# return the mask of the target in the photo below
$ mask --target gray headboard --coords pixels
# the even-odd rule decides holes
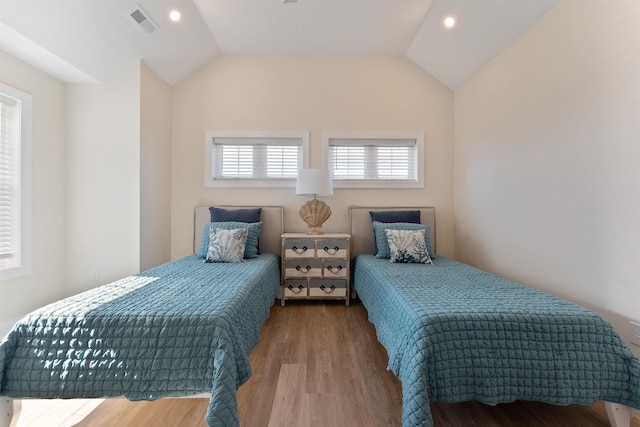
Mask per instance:
[[[210,214],[209,207],[214,206],[220,208],[229,210],[262,207],[261,218],[263,225],[260,236],[260,251],[264,253],[274,253],[280,255],[281,251],[281,235],[284,229],[283,210],[283,206],[265,206],[211,205],[199,205],[195,207],[194,232],[194,253],[198,251],[200,246],[202,236],[202,232],[206,224],[210,222]]]
[[[373,253],[375,250],[375,242],[371,218],[369,212],[372,211],[388,211],[411,210],[420,210],[421,223],[425,224],[429,226],[431,240],[434,252],[437,252],[436,245],[435,208],[431,207],[385,207],[349,206],[349,217],[351,240],[351,257],[364,253]]]

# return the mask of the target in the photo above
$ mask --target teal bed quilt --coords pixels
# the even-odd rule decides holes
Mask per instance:
[[[440,256],[432,264],[397,264],[369,255],[360,255],[355,260],[354,287],[363,303],[389,358],[388,368],[401,380],[403,395],[402,422],[403,427],[433,425],[430,402],[458,402],[476,400],[491,404],[520,400],[539,401],[555,404],[590,404],[600,399],[640,409],[640,362],[622,340],[609,323],[594,312],[565,300]]]
[[[179,259],[141,273],[54,303],[33,312],[20,321],[0,344],[0,395],[16,398],[94,398],[123,396],[131,400],[152,400],[164,397],[175,397],[206,393],[212,394],[205,419],[209,426],[238,426],[236,391],[252,374],[247,356],[259,340],[259,333],[280,290],[279,256],[264,254],[242,263],[205,263],[196,255]]]

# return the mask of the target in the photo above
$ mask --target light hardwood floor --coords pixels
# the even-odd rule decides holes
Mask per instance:
[[[401,426],[401,384],[395,376],[386,370],[387,358],[385,350],[377,340],[373,326],[368,322],[366,312],[358,300],[346,308],[342,302],[288,302],[286,307],[274,306],[261,334],[261,340],[250,356],[254,376],[238,390],[239,415],[242,427],[312,427],[366,426],[397,427]],[[120,399],[102,401],[89,400],[55,401],[24,401],[18,427],[192,427],[206,426],[203,421],[208,401],[204,399],[165,399],[153,402],[130,402]],[[609,425],[602,402],[589,406],[574,405],[562,407],[533,402],[520,402],[490,406],[475,401],[456,404],[432,404],[435,427],[466,427],[470,426],[493,427],[605,427]],[[640,419],[634,418],[632,427],[640,427]]]

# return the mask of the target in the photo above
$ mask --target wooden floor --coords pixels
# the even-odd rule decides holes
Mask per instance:
[[[250,356],[254,376],[238,390],[239,415],[242,427],[272,426],[303,427],[375,426],[394,427],[401,425],[401,384],[395,376],[386,370],[387,358],[385,350],[376,339],[374,327],[368,322],[366,311],[357,300],[349,308],[338,302],[309,302],[288,302],[286,307],[274,306],[261,334],[261,340]],[[24,401],[18,427],[173,427],[205,426],[204,420],[208,399],[164,399],[153,402],[129,402],[123,399],[112,400]],[[604,427],[609,425],[602,402],[589,406],[574,405],[562,407],[532,402],[520,402],[490,406],[475,402],[456,404],[432,404],[435,427],[502,426],[535,427]],[[632,427],[640,427],[640,419],[634,418]]]

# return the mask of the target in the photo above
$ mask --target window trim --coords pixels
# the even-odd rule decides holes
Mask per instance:
[[[403,140],[412,139],[416,141],[416,157],[417,176],[416,180],[367,179],[333,179],[333,188],[424,188],[424,133],[420,132],[322,132],[323,168],[329,168],[329,159],[330,141],[334,139],[341,139],[357,141],[370,139]]]
[[[11,256],[0,259],[0,280],[8,280],[31,274],[31,199],[32,177],[31,169],[32,155],[32,112],[33,108],[32,95],[0,82],[0,92],[10,97],[20,101],[20,119],[19,164],[19,184],[20,192],[18,205],[19,209],[18,222],[16,231],[18,244],[17,256]]]
[[[251,179],[234,178],[226,179],[215,179],[211,176],[212,164],[213,138],[220,138],[230,137],[239,138],[293,138],[300,139],[302,144],[302,158],[303,168],[309,168],[309,131],[231,131],[207,130],[205,138],[205,187],[257,187],[268,188],[295,187],[297,178]]]

